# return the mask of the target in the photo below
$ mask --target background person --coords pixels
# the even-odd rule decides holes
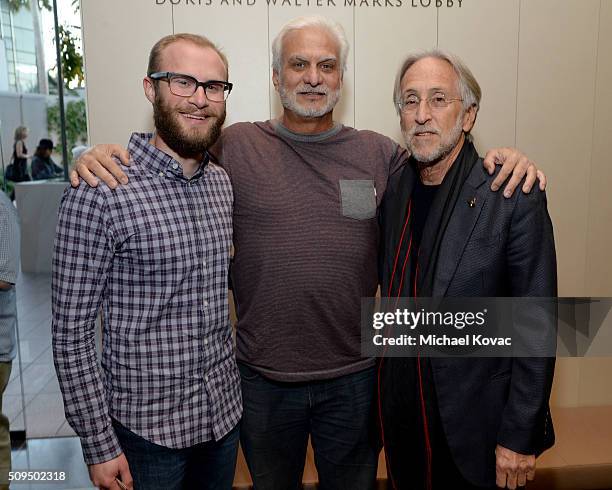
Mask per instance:
[[[9,421],[6,415],[2,411],[2,396],[9,381],[13,361],[17,352],[16,339],[17,313],[15,285],[18,277],[20,265],[20,230],[17,212],[12,202],[4,193],[0,191],[0,490],[8,489],[8,474],[11,468],[11,451]]]
[[[53,141],[49,139],[41,139],[36,150],[31,163],[31,171],[33,180],[43,180],[63,176],[63,168],[55,163],[51,157],[54,147]]]

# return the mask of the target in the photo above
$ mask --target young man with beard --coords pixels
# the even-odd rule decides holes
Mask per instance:
[[[68,421],[79,436],[93,483],[102,489],[232,489],[241,415],[240,379],[235,360],[227,298],[228,266],[232,235],[232,187],[225,171],[210,161],[206,150],[217,138],[225,117],[225,100],[231,89],[226,58],[204,37],[181,33],[161,39],[151,50],[147,77],[143,80],[145,95],[153,105],[156,131],[152,134],[133,134],[128,147],[132,158],[128,184],[116,190],[83,186],[67,190],[61,204],[53,262],[53,351]],[[103,332],[102,369],[98,368],[95,340],[96,319],[101,305]]]
[[[408,154],[389,138],[370,131],[359,131],[333,121],[333,110],[340,97],[349,46],[341,26],[319,15],[295,19],[284,26],[273,42],[273,81],[285,109],[280,119],[253,123],[239,123],[225,129],[212,151],[231,177],[235,195],[234,222],[235,257],[233,283],[238,315],[237,334],[237,354],[242,380],[244,412],[241,428],[241,441],[256,490],[294,490],[300,488],[308,439],[311,435],[321,489],[368,489],[375,484],[378,451],[369,436],[368,425],[375,394],[374,360],[360,356],[360,297],[374,296],[378,287],[377,254],[378,236],[377,209],[390,173],[407,161]],[[76,168],[89,183],[94,184],[89,167],[112,186],[117,186],[111,174],[122,177],[118,166],[106,155],[117,152],[125,162],[127,153],[113,145],[95,149],[82,158]],[[518,182],[525,173],[526,165],[517,167]]]
[[[394,97],[406,143],[412,155],[410,163],[390,177],[381,208],[382,237],[382,294],[386,297],[555,297],[557,293],[555,251],[552,226],[543,192],[517,193],[509,199],[487,190],[494,177],[483,171],[482,162],[469,136],[479,109],[481,89],[470,71],[458,58],[438,50],[408,56],[398,72]],[[413,358],[389,357],[381,360],[379,393],[382,426],[392,489],[483,489],[524,487],[534,477],[536,457],[555,442],[549,406],[555,359],[548,357],[451,357]],[[553,323],[542,307],[530,307],[512,315],[516,325],[530,328],[515,335],[527,342],[538,336],[538,341],[554,347]]]

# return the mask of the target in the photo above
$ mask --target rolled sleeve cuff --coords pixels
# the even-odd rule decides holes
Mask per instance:
[[[88,465],[104,463],[118,456],[123,452],[115,433],[111,426],[107,430],[102,433],[86,437],[81,437],[81,442],[85,463]]]

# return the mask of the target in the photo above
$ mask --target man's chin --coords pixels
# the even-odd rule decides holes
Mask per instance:
[[[321,117],[332,111],[332,109],[326,106],[316,107],[309,107],[299,106],[295,112],[300,116],[306,118],[316,118]]]

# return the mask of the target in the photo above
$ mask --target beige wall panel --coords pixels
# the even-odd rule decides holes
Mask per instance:
[[[440,8],[439,13],[439,47],[459,56],[472,71],[481,86],[483,93],[481,107],[473,133],[476,145],[482,156],[489,148],[515,145],[516,96],[517,80],[519,5],[519,0],[471,0],[458,9]]]
[[[277,0],[277,5],[269,7],[270,52],[272,41],[286,22],[296,17],[306,15],[322,15],[333,19],[341,24],[344,29],[350,45],[349,56],[347,62],[347,69],[344,75],[344,80],[342,96],[334,111],[334,119],[346,125],[354,126],[354,68],[353,55],[354,51],[353,18],[353,7],[344,7],[343,0],[335,0],[336,8],[332,5],[328,6],[327,0],[321,0],[321,7],[316,7],[316,0],[310,0],[311,6],[307,6],[307,0],[297,1],[303,6],[296,6],[295,0],[292,0],[292,6],[281,6],[282,0]],[[282,112],[282,106],[271,80],[272,71],[269,67],[269,88],[271,100],[271,111],[272,117],[278,117]]]
[[[604,0],[601,5],[599,33],[597,75],[595,101],[595,116],[593,128],[593,149],[590,173],[589,202],[589,211],[587,245],[586,294],[590,296],[612,296],[612,258],[610,253],[612,249],[612,200],[610,188],[612,181],[612,168],[610,154],[610,138],[612,131],[612,1]]]
[[[267,26],[268,20],[266,1],[257,2],[253,5],[247,5],[246,0],[242,0],[242,5],[233,5],[233,0],[223,3],[219,0],[212,0],[212,6],[178,5],[174,7],[174,24],[176,32],[191,32],[205,35],[218,45],[228,57],[230,68],[230,79],[235,85],[228,99],[226,125],[240,121],[248,121],[265,120],[269,118],[269,93],[268,89],[269,77],[268,30]]]
[[[149,50],[158,39],[173,32],[171,5],[156,5],[149,0],[103,0],[82,0],[83,31],[90,143],[113,142],[126,144],[132,131],[150,130],[153,126],[151,105],[143,94],[142,80],[146,73]]]
[[[591,406],[612,405],[612,358],[608,357],[604,358],[588,358],[582,359],[579,382],[578,401],[580,406]]]
[[[402,7],[392,8],[356,8],[355,16],[355,126],[360,129],[371,129],[386,135],[401,143],[402,139],[399,123],[399,119],[392,102],[393,87],[396,73],[404,57],[413,50],[430,48],[436,45],[436,8],[411,8],[408,1],[404,0]]]
[[[559,291],[561,295],[574,296],[584,295],[587,221],[588,181],[592,145],[593,103],[599,0],[548,0],[528,1],[521,1],[517,125],[517,145],[542,167],[549,177],[549,207],[555,228],[559,276]],[[580,102],[568,108],[568,99],[579,97]]]
[[[578,395],[579,391],[580,373],[581,364],[584,359],[578,358],[566,358],[557,359],[554,379],[550,401],[551,406],[566,407],[573,407],[579,405],[579,399]]]

